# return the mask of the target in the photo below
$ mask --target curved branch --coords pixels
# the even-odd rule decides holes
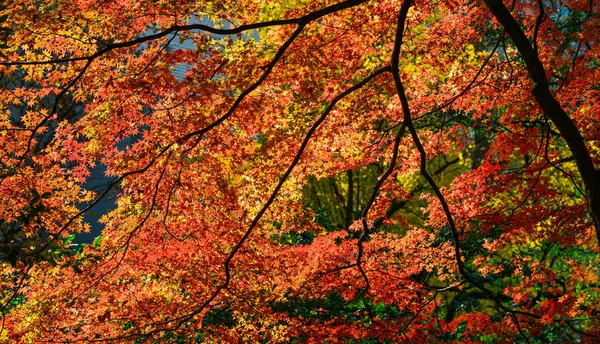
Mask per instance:
[[[236,34],[251,30],[276,26],[293,25],[304,26],[310,22],[330,14],[359,5],[369,0],[348,0],[343,2],[315,11],[301,17],[288,19],[277,20],[248,24],[229,29],[221,29],[202,24],[174,25],[158,33],[141,37],[128,41],[109,44],[92,55],[77,57],[44,61],[3,62],[0,62],[0,65],[10,66],[15,65],[35,65],[71,62],[89,60],[93,60],[115,49],[130,47],[161,38],[175,32],[198,30],[220,35],[229,35]]]
[[[405,0],[398,15],[398,24],[392,56],[392,72],[394,81],[401,104],[404,115],[404,120],[411,136],[420,156],[420,172],[433,190],[442,207],[453,237],[455,258],[459,272],[467,282],[479,289],[489,296],[501,309],[511,315],[518,327],[517,314],[524,315],[536,318],[541,318],[541,316],[532,313],[509,309],[505,306],[502,303],[492,291],[475,280],[466,269],[462,257],[459,234],[450,209],[448,204],[440,189],[427,171],[426,167],[427,163],[427,158],[426,153],[417,133],[413,123],[408,101],[399,73],[399,59],[407,13],[412,4],[412,0]],[[519,331],[528,343],[527,338],[519,327]]]
[[[361,222],[363,226],[363,230],[357,242],[358,251],[355,265],[357,266],[366,283],[365,292],[368,292],[369,288],[369,281],[362,267],[363,247],[363,243],[367,238],[370,233],[370,229],[367,220],[367,216],[379,193],[379,191],[383,184],[391,175],[395,169],[398,156],[398,151],[400,143],[406,127],[405,123],[403,122],[395,138],[393,149],[393,154],[388,168],[382,176],[381,176],[373,187],[371,195],[363,209],[361,216]]]
[[[269,198],[254,218],[252,222],[242,237],[232,249],[224,262],[225,280],[202,305],[201,307],[188,315],[183,319],[189,319],[198,314],[208,306],[218,295],[222,290],[228,286],[231,278],[230,271],[230,264],[234,257],[250,235],[266,211],[274,201],[283,185],[287,180],[292,171],[299,162],[314,133],[320,125],[334,108],[338,102],[350,94],[361,88],[378,76],[390,70],[387,66],[372,73],[360,82],[351,87],[334,98],[329,105],[311,127],[308,131],[293,161],[283,175]]]

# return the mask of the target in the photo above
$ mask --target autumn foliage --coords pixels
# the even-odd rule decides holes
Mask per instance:
[[[597,342],[600,338],[600,171],[600,2],[591,0],[483,0],[479,1],[367,0],[191,1],[159,0],[13,0],[0,4],[0,262],[1,342],[212,342],[413,343],[436,342]],[[105,200],[116,203],[114,209],[102,216],[100,237],[87,244],[73,244],[74,237],[91,230],[83,215]],[[91,174],[105,174],[107,184],[91,188]]]

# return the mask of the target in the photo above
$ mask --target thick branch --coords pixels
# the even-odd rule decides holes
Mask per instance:
[[[573,122],[550,91],[544,67],[536,51],[515,19],[501,0],[483,0],[487,6],[514,42],[524,61],[528,72],[534,84],[532,93],[544,114],[554,123],[573,155],[585,187],[589,210],[592,216],[596,230],[597,238],[600,244],[600,172],[595,167],[580,132]]]

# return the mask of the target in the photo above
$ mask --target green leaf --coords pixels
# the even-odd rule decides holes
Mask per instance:
[[[95,238],[93,242],[93,247],[94,249],[97,248],[101,240],[101,236],[99,236]]]
[[[74,234],[72,234],[67,237],[65,237],[62,241],[64,245],[68,244],[69,243],[74,239],[76,235]]]

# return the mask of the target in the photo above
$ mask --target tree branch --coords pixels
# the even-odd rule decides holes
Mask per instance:
[[[520,26],[501,0],[484,0],[484,2],[509,35],[520,53],[533,84],[532,93],[542,111],[556,126],[572,153],[583,181],[588,201],[588,208],[593,220],[596,231],[597,240],[600,244],[600,172],[595,167],[580,132],[563,108],[550,91],[544,67],[538,56],[537,52],[531,44]]]

